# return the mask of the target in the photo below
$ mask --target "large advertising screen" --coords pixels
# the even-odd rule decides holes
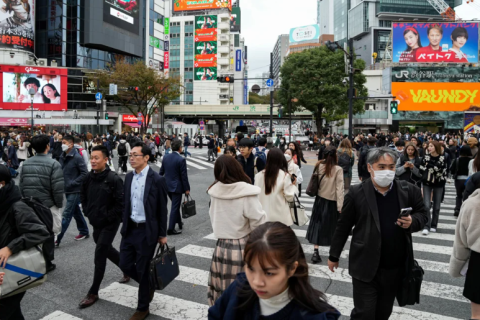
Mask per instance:
[[[393,62],[406,63],[439,63],[443,62],[450,63],[478,63],[478,23],[393,23]]]
[[[31,52],[34,52],[35,28],[35,0],[3,0],[0,12],[0,48],[23,50]]]
[[[230,18],[230,31],[233,32],[241,32],[241,12],[240,7],[233,7],[232,10]]]
[[[194,80],[198,81],[202,81],[217,80],[217,67],[200,67],[194,69]]]
[[[29,109],[32,99],[29,93],[29,89],[33,88],[35,91],[33,98],[34,109],[43,111],[60,110],[67,110],[67,69],[14,66],[0,66],[2,70],[0,80],[0,85],[2,92],[2,109],[13,110],[22,110]]]
[[[173,12],[188,11],[197,10],[214,9],[227,8],[231,10],[232,8],[232,0],[173,0]]]
[[[204,16],[195,16],[195,57],[194,66],[195,68],[216,67],[217,65],[217,15],[208,15]]]
[[[315,25],[311,25],[294,28],[290,29],[289,40],[291,44],[294,43],[309,41],[316,41],[318,42],[320,35],[320,29],[318,24],[313,24]]]
[[[465,112],[464,115],[464,133],[480,132],[480,112],[476,111],[478,112]]]
[[[108,23],[136,34],[138,34],[139,30],[139,24],[140,0],[104,0],[103,16],[103,20]]]

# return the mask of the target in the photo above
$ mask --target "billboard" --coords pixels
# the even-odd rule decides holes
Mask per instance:
[[[443,62],[450,63],[478,63],[478,23],[393,23],[393,62],[406,63],[439,63]]]
[[[242,70],[242,51],[241,49],[237,49],[236,52],[235,57],[236,55],[235,64],[235,71],[237,71],[237,72]]]
[[[204,16],[195,16],[195,42],[208,41],[217,41],[217,15],[208,15]]]
[[[480,130],[480,112],[465,112],[464,115],[464,133],[468,133],[479,132]]]
[[[217,67],[200,67],[194,69],[194,80],[198,81],[202,81],[217,80]]]
[[[16,1],[4,0],[2,4],[2,10],[0,10],[0,48],[23,50],[34,53],[35,29],[35,0],[28,0]]]
[[[195,54],[197,55],[210,54],[217,54],[217,41],[201,41],[195,43]]]
[[[24,110],[29,109],[32,99],[28,92],[30,88],[34,88],[36,92],[33,98],[34,109],[43,111],[62,110],[67,110],[67,69],[34,67],[24,66],[1,66],[0,86],[2,91],[2,104],[1,108],[5,110]]]
[[[173,0],[173,12],[188,11],[197,10],[214,9],[227,8],[232,10],[232,0]]]
[[[233,7],[232,10],[230,18],[230,31],[233,32],[241,32],[241,12],[240,7]]]
[[[136,0],[104,0],[103,13],[103,20],[108,23],[136,34],[140,33],[139,32],[139,23],[140,1]]]
[[[320,29],[318,24],[313,24],[315,25],[311,25],[294,28],[290,29],[290,34],[289,38],[290,44],[299,42],[312,41],[314,41],[313,40],[318,42],[320,35]]]
[[[217,67],[217,15],[208,15],[204,16],[195,16],[195,55],[194,68]]]
[[[169,52],[164,52],[164,69],[169,69]]]

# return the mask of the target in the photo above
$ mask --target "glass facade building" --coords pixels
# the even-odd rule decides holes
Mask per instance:
[[[426,0],[380,0],[377,4],[377,14],[404,14],[427,15],[438,15],[438,13],[430,3]],[[455,0],[444,0],[452,9],[455,5]]]
[[[351,0],[333,0],[334,10],[333,8],[334,14],[334,39],[339,42],[339,44],[343,46],[343,44],[346,40],[348,35],[348,31],[347,27],[348,23],[348,11],[351,7]]]

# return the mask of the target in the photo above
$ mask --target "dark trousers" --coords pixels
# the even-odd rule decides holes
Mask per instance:
[[[118,165],[119,168],[121,168],[122,172],[127,172],[127,166],[128,156],[119,156]]]
[[[17,294],[10,297],[6,298],[0,300],[0,320],[24,320],[24,317],[21,311],[21,302],[26,292],[21,293]]]
[[[145,311],[149,309],[150,295],[149,270],[151,260],[154,254],[156,244],[150,246],[147,242],[145,224],[142,224],[138,227],[128,226],[125,237],[123,237],[120,248],[120,268],[124,273],[139,283],[137,311]]]
[[[467,180],[455,180],[456,196],[456,202],[455,211],[459,212],[462,204],[463,194],[463,193],[465,190],[465,181]]]
[[[95,266],[93,283],[88,293],[97,295],[104,276],[107,262],[107,258],[118,267],[120,262],[120,254],[112,245],[120,224],[120,222],[115,222],[103,228],[93,228],[93,238],[96,245],[95,249],[94,262]]]
[[[43,243],[42,248],[44,258],[46,262],[46,267],[49,268],[52,264],[53,259],[54,261],[54,249],[55,241],[55,237],[54,235],[50,237]]]
[[[181,221],[180,208],[183,194],[181,193],[168,192],[168,195],[172,203],[171,205],[171,209],[169,221],[169,225],[168,230],[172,230],[175,229],[175,224],[181,224],[182,220]]]
[[[381,269],[379,268],[374,278],[371,282],[363,282],[352,277],[353,290],[354,308],[351,313],[351,319],[355,320],[359,319],[364,320],[388,320],[392,312],[398,286],[401,280],[399,269]]]
[[[439,187],[434,187],[423,185],[423,195],[425,208],[427,209],[428,215],[428,221],[424,228],[426,229],[435,228],[436,230],[438,224],[440,208],[442,195],[445,188],[441,186]],[[431,196],[433,193],[433,209],[430,214],[431,204]]]

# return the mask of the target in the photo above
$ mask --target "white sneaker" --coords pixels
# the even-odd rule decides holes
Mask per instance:
[[[119,168],[118,173],[121,174],[122,172],[121,168],[120,170]]]
[[[430,228],[430,232],[435,233],[436,233],[436,229],[434,228]]]
[[[425,236],[429,234],[429,230],[428,229],[424,229],[422,233],[424,236],[425,234]]]

